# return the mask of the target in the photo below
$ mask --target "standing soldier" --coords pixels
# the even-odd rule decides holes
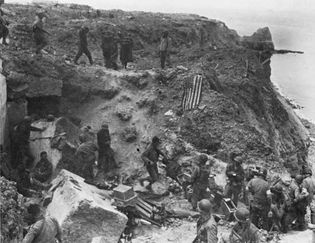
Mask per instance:
[[[284,193],[283,191],[283,187],[278,183],[270,188],[270,194],[268,195],[270,202],[270,210],[268,213],[268,218],[272,221],[268,223],[275,230],[280,231],[284,233],[286,233],[285,222],[284,222],[286,211],[287,203],[286,203],[288,199]]]
[[[101,45],[106,68],[111,68],[115,70],[119,69],[118,68],[117,64],[118,50],[117,42],[115,38],[113,33],[109,32],[107,32],[103,34],[102,39],[102,43]]]
[[[128,62],[132,62],[133,60],[132,51],[133,45],[133,41],[130,34],[128,34],[128,36],[122,38],[120,44],[120,59],[123,66],[126,70]]]
[[[165,63],[167,58],[169,58],[169,53],[171,42],[169,37],[167,36],[169,35],[168,31],[164,31],[166,32],[163,32],[159,48],[160,56],[161,68],[164,69],[165,67]]]
[[[79,32],[79,47],[78,52],[74,60],[74,62],[77,66],[78,65],[77,60],[83,55],[81,54],[85,54],[88,58],[91,65],[93,65],[93,61],[92,58],[90,51],[88,49],[87,35],[89,31],[89,28],[85,26],[83,28],[82,26]]]
[[[200,154],[198,160],[198,165],[194,167],[194,168],[191,179],[193,190],[191,200],[192,206],[195,211],[197,208],[197,204],[199,200],[207,198],[207,189],[209,185],[209,180],[210,170],[205,163],[209,160],[208,159],[207,155],[203,154]]]
[[[199,209],[200,213],[200,217],[198,221],[197,222],[197,235],[193,243],[216,243],[218,242],[217,231],[217,224],[213,216],[211,215],[212,211],[212,206],[208,199],[202,199],[198,204]]]
[[[43,132],[46,128],[39,128],[31,126],[32,120],[30,116],[25,116],[27,117],[24,117],[23,121],[14,128],[12,146],[13,147],[12,151],[15,159],[14,160],[14,166],[16,169],[17,163],[21,162],[17,160],[21,159],[23,161],[24,167],[28,168],[29,167],[31,166],[34,160],[34,156],[32,154],[30,150],[29,143],[30,135],[31,131]],[[20,159],[18,155],[22,155]]]
[[[106,173],[112,170],[117,167],[116,162],[114,157],[114,153],[111,147],[111,138],[109,132],[109,128],[107,124],[103,124],[100,130],[98,131],[97,136],[97,141],[99,149],[98,166],[99,170],[103,171]]]
[[[9,22],[5,20],[3,16],[4,14],[2,10],[0,8],[0,40],[2,37],[2,44],[4,45],[8,45],[8,43],[6,41],[7,37],[9,34],[9,30],[7,26],[9,25]]]
[[[96,157],[96,153],[98,149],[96,145],[91,141],[86,141],[83,136],[79,137],[81,143],[77,149],[75,156],[77,157],[79,166],[78,167],[78,174],[84,178],[89,181],[91,181],[94,179],[93,168],[94,163],[95,165]]]
[[[156,136],[154,136],[150,145],[146,150],[141,156],[142,160],[143,160],[147,170],[149,174],[151,179],[151,183],[153,183],[158,180],[159,177],[157,163],[160,155],[167,159],[167,158],[164,154],[159,148],[160,143],[160,139]]]
[[[308,168],[305,171],[304,175],[304,179],[302,185],[305,189],[306,188],[309,194],[308,201],[308,206],[310,205],[313,199],[313,198],[315,191],[315,184],[313,179],[312,178],[312,170]]]
[[[233,152],[230,154],[231,164],[228,165],[226,169],[226,176],[228,177],[229,181],[226,188],[225,195],[226,196],[230,198],[234,203],[237,206],[239,194],[241,193],[244,181],[245,173],[241,163],[242,163],[240,156],[237,156],[237,154]]]
[[[36,19],[33,25],[33,36],[36,46],[36,54],[40,54],[41,51],[48,43],[46,39],[45,34],[50,34],[45,30],[44,29],[44,18],[46,18],[46,15],[43,13],[36,13]]]
[[[251,220],[254,225],[259,228],[262,226],[263,229],[268,230],[268,218],[267,218],[269,210],[269,205],[267,196],[267,192],[269,189],[269,185],[267,181],[266,182],[267,171],[266,169],[262,169],[264,170],[258,172],[257,176],[250,180],[245,190],[251,193],[253,199],[250,203],[250,208]],[[259,224],[261,223],[262,225]]]
[[[303,180],[303,176],[301,175],[297,175],[293,181],[292,179],[292,181],[289,188],[289,197],[288,204],[289,202],[288,212],[286,216],[285,223],[285,228],[287,229],[291,226],[292,222],[296,219],[296,223],[295,225],[298,230],[304,230],[305,228],[305,219],[306,209],[308,202],[309,193],[308,193],[306,188],[304,188],[302,184]]]

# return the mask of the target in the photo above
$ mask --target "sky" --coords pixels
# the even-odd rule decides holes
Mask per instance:
[[[53,0],[49,2],[70,3],[75,3],[91,5],[95,8],[106,9],[139,10],[157,12],[185,12],[201,14],[207,16],[207,12],[210,9],[222,9],[224,10],[229,9],[245,11],[285,11],[290,10],[304,12],[310,12],[315,11],[315,0],[89,0]],[[27,3],[32,2],[32,0],[4,0],[8,3]],[[45,0],[41,0],[43,3]]]

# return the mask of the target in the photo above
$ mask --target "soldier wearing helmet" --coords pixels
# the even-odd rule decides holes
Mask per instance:
[[[308,206],[312,202],[315,191],[315,183],[313,179],[312,178],[312,170],[310,168],[306,168],[304,174],[304,179],[302,185],[305,189],[306,188],[309,194],[308,201]]]
[[[39,132],[43,132],[46,128],[38,128],[31,125],[32,121],[31,117],[29,116],[25,116],[22,122],[15,127],[14,128],[12,145],[13,159],[13,167],[16,167],[18,162],[19,163],[23,162],[24,166],[27,167],[31,167],[34,160],[34,157],[31,152],[29,147],[29,143],[30,135],[31,131]],[[21,155],[21,158],[18,158],[17,154]],[[16,161],[20,159],[22,160],[20,161]]]
[[[252,179],[249,182],[246,187],[246,191],[247,191],[252,195],[252,199],[250,202],[250,208],[251,220],[253,224],[259,228],[261,227],[266,230],[268,229],[268,219],[267,217],[269,209],[269,205],[267,197],[267,192],[269,189],[269,185],[267,181],[266,182],[267,170],[265,169],[261,169],[257,175]],[[259,222],[262,222],[262,225],[259,225]]]
[[[237,206],[239,194],[241,193],[244,181],[245,175],[245,174],[244,170],[242,166],[242,162],[241,158],[237,153],[233,152],[230,155],[230,164],[227,166],[226,171],[226,175],[229,181],[226,187],[225,192],[225,196],[229,198],[231,198],[236,206]]]
[[[74,60],[74,62],[77,66],[78,65],[77,60],[83,55],[81,54],[85,54],[88,58],[91,65],[93,65],[93,62],[91,54],[89,50],[88,51],[88,46],[87,35],[89,31],[89,28],[86,26],[82,26],[80,30],[79,31],[79,45],[78,52]]]
[[[159,138],[156,136],[154,136],[150,145],[146,150],[141,156],[142,159],[150,176],[151,180],[152,184],[153,183],[158,180],[159,177],[157,163],[160,155],[166,159],[167,159],[166,155],[159,149],[159,146],[161,142]]]
[[[198,207],[200,212],[200,217],[197,222],[197,235],[194,241],[192,242],[205,243],[216,243],[218,242],[217,231],[217,224],[213,216],[211,215],[212,211],[212,206],[209,200],[205,199],[203,199],[198,203]]]
[[[235,219],[236,219],[237,223],[233,228],[230,237],[230,241],[231,243],[242,242],[246,243],[248,242],[253,243],[257,243],[259,242],[259,238],[258,234],[259,230],[258,229],[250,220],[250,213],[248,209],[244,208],[239,208],[235,211],[234,215]]]
[[[34,23],[32,28],[33,32],[33,36],[36,46],[36,54],[40,54],[41,50],[48,44],[48,42],[45,35],[48,34],[50,34],[45,30],[44,29],[44,19],[47,17],[45,13],[41,12],[37,12],[39,13],[36,13],[36,20]]]
[[[307,190],[303,185],[303,176],[301,175],[297,175],[294,180],[293,179],[289,187],[289,197],[288,204],[289,202],[288,210],[288,214],[286,215],[285,222],[286,228],[289,229],[295,218],[296,222],[295,226],[297,230],[304,230],[305,228],[305,218],[306,210],[308,203],[309,194]]]
[[[197,208],[197,204],[199,200],[204,199],[208,197],[207,193],[207,189],[209,185],[209,181],[208,179],[210,174],[210,170],[206,164],[208,160],[208,156],[205,154],[200,154],[198,158],[198,163],[194,168],[191,178],[191,179],[193,190],[191,201],[193,209],[196,210]]]
[[[273,222],[275,227],[274,230],[285,232],[286,230],[285,222],[284,220],[286,216],[287,205],[287,201],[288,199],[285,194],[282,186],[279,182],[277,184],[271,187],[270,186],[270,191],[266,192],[269,193],[270,197],[269,196],[270,204],[270,211],[268,212],[269,226],[270,226]]]

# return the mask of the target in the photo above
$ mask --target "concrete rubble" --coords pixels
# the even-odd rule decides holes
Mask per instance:
[[[127,217],[112,206],[109,194],[105,190],[100,190],[93,186],[84,183],[84,179],[63,169],[53,181],[51,189],[53,192],[53,198],[47,209],[47,213],[57,219],[61,226],[63,231],[63,242],[95,242],[110,243],[117,242],[127,223]]]

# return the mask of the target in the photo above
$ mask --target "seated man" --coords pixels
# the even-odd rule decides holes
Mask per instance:
[[[47,153],[48,152],[44,151],[40,153],[40,159],[39,161],[34,168],[32,174],[32,178],[39,181],[39,182],[43,183],[50,179],[52,175],[53,169],[53,167],[49,160],[47,158]]]

